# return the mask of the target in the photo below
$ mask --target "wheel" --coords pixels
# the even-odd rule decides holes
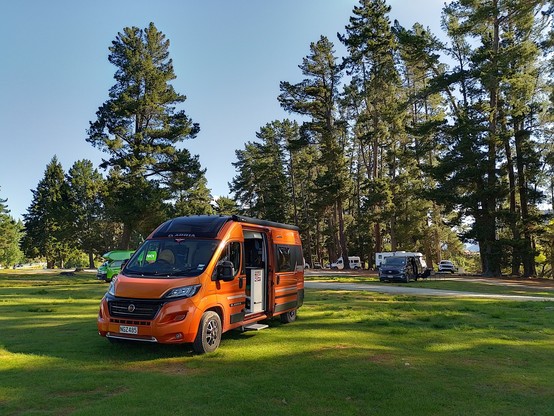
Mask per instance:
[[[296,309],[293,310],[280,315],[280,319],[282,323],[290,323],[295,321],[296,319]]]
[[[193,344],[194,351],[201,354],[215,351],[220,344],[222,331],[221,320],[218,314],[213,311],[208,311],[203,314],[201,319],[196,337]]]

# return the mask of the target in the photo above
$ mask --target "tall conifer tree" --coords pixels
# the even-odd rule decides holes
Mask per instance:
[[[73,215],[71,210],[69,188],[65,178],[63,168],[55,155],[46,168],[43,179],[39,183],[36,189],[32,191],[33,197],[31,204],[24,215],[25,235],[22,241],[22,246],[27,258],[44,257],[49,268],[56,266],[63,267],[70,250],[74,245],[71,236],[71,226]]]
[[[174,196],[169,186],[172,176],[186,172],[195,177],[200,174],[197,156],[191,156],[189,151],[175,147],[186,139],[194,138],[200,130],[198,124],[193,123],[183,110],[178,110],[177,106],[183,103],[187,97],[176,92],[170,82],[176,78],[172,61],[169,57],[169,40],[151,23],[147,28],[128,27],[118,34],[110,49],[109,61],[118,68],[115,74],[116,84],[109,90],[109,99],[98,109],[96,121],[91,122],[87,140],[94,146],[109,154],[109,158],[104,161],[101,166],[115,171],[118,180],[112,184],[114,203],[112,213],[124,224],[123,247],[128,247],[132,232],[150,228],[158,221],[159,210],[165,208],[158,204],[156,213],[152,211],[153,204],[141,202],[146,198],[155,201],[171,200]]]
[[[342,74],[341,69],[334,54],[334,47],[327,37],[322,36],[318,41],[310,45],[310,54],[304,58],[300,68],[305,79],[299,83],[280,82],[281,93],[279,99],[282,107],[289,112],[306,116],[310,119],[302,124],[301,131],[306,142],[317,145],[318,151],[318,162],[320,166],[316,180],[316,185],[319,191],[317,195],[321,205],[326,207],[330,214],[329,223],[337,225],[336,233],[338,240],[339,254],[344,258],[348,257],[343,208],[350,186],[344,149],[340,140],[345,130],[345,125],[338,115],[339,85]]]

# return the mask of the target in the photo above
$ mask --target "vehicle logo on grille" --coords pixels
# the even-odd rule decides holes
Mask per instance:
[[[127,309],[130,313],[134,312],[136,308],[134,304],[130,304]]]

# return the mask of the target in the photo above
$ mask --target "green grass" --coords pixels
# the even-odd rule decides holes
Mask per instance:
[[[231,332],[226,334],[220,347],[214,354],[194,355],[189,346],[173,346],[137,344],[111,344],[96,333],[96,315],[99,301],[107,287],[89,274],[66,277],[51,275],[0,275],[0,415],[168,415],[431,415],[554,415],[554,304],[550,302],[517,302],[497,300],[392,296],[368,292],[307,290],[306,299],[295,323],[284,325],[273,319],[268,329],[258,332]]]

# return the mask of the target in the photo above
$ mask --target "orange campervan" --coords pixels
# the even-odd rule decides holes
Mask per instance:
[[[301,242],[297,226],[238,216],[192,216],[174,218],[160,225],[131,257],[117,277],[113,279],[107,292],[101,302],[98,318],[99,334],[113,340],[127,340],[166,343],[193,343],[194,350],[200,353],[212,352],[219,346],[222,333],[235,328],[247,329],[264,327],[259,321],[279,315],[284,323],[296,320],[296,311],[304,302],[304,266]]]

